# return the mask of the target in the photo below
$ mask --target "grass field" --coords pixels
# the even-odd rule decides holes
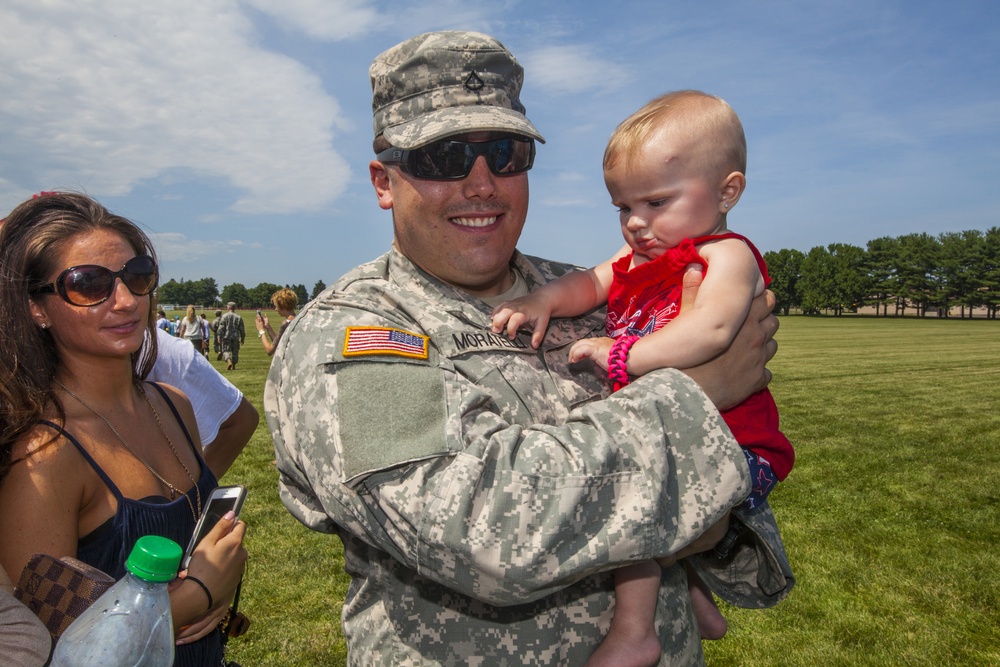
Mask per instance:
[[[798,582],[790,596],[773,610],[752,611],[723,607],[731,630],[724,640],[705,644],[708,665],[852,665],[1000,665],[1000,564],[995,554],[1000,543],[998,473],[1000,469],[1000,321],[787,317],[782,320],[772,388],[781,411],[783,428],[797,448],[796,467],[771,497]],[[339,539],[310,532],[289,516],[278,500],[270,439],[263,418],[258,431],[224,482],[246,484],[251,490],[243,516],[249,525],[247,544],[251,554],[241,605],[254,622],[248,634],[231,642],[231,657],[247,667],[274,665],[344,665],[346,652],[338,615],[348,582],[343,572]],[[249,335],[238,370],[226,374],[261,411],[263,383],[269,363],[253,333],[252,315],[246,314]]]

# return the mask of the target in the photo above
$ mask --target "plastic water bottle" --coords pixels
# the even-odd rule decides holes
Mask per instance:
[[[52,667],[170,667],[174,660],[174,633],[167,585],[175,577],[183,549],[176,543],[163,537],[147,535],[137,541],[126,563],[127,575],[111,587],[75,620],[59,638],[51,663]]]

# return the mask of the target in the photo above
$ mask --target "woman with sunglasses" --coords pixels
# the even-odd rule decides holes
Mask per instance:
[[[124,562],[136,540],[144,534],[159,534],[186,547],[204,503],[217,482],[215,474],[203,463],[195,418],[187,398],[175,388],[143,382],[157,356],[152,297],[158,278],[155,254],[146,235],[134,225],[81,194],[48,193],[19,204],[0,228],[0,321],[4,321],[5,339],[0,348],[0,541],[0,563],[13,580],[33,553],[73,556],[118,578],[124,576]],[[178,643],[175,665],[219,665],[222,660],[222,637],[217,628],[239,583],[246,557],[242,542],[246,526],[227,515],[198,547],[186,575],[171,586],[171,604]]]

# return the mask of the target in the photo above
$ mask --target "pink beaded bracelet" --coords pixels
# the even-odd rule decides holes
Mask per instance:
[[[639,338],[639,336],[629,335],[623,335],[616,339],[609,353],[608,362],[608,374],[613,386],[613,391],[617,391],[629,383],[629,377],[627,371],[627,358],[629,351],[632,346]]]

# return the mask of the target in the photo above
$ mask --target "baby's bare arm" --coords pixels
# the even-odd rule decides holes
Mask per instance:
[[[584,312],[594,307],[585,305],[594,299],[593,279],[589,276],[590,270],[572,272],[537,289],[529,295],[503,303],[494,308],[492,315],[492,329],[494,333],[506,332],[509,338],[514,339],[519,328],[530,328],[533,332],[531,343],[535,349],[541,344],[549,321],[551,317],[569,316]]]
[[[621,249],[614,257],[591,269],[571,272],[523,297],[503,303],[494,308],[492,315],[492,329],[495,334],[505,331],[512,340],[520,327],[533,329],[531,344],[536,349],[542,342],[549,320],[553,317],[572,317],[585,313],[606,302],[612,274],[611,264],[622,254]]]
[[[704,245],[698,250],[709,262],[710,270],[706,273],[696,301],[682,309],[682,313],[667,325],[639,340],[632,347],[627,360],[628,373],[632,375],[641,375],[657,368],[691,368],[710,360],[728,348],[745,320],[753,298],[764,291],[763,280],[753,255],[745,243],[734,238]]]

